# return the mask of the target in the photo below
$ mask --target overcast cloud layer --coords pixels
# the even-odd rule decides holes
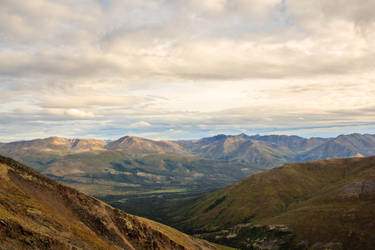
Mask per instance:
[[[46,1],[2,0],[0,6],[0,141],[7,141],[51,136],[117,138],[126,134],[165,139],[194,138],[221,133],[234,134],[244,132],[249,134],[262,133],[298,134],[304,136],[331,136],[349,132],[375,133],[375,1],[371,0],[195,0],[64,0]]]

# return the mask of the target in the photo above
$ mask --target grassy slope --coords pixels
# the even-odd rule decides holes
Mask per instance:
[[[214,249],[211,245],[194,239],[172,228],[141,218],[129,215],[113,208],[94,198],[85,195],[73,189],[63,186],[8,158],[0,157],[0,245],[6,249],[68,249],[72,248],[87,249]]]
[[[337,159],[304,163],[289,164],[261,173],[256,174],[242,181],[221,190],[207,194],[193,202],[179,209],[173,214],[174,220],[182,228],[188,231],[215,230],[222,229],[239,223],[250,222],[254,224],[286,224],[297,236],[297,241],[306,239],[311,242],[322,241],[338,241],[349,247],[360,247],[371,250],[370,246],[375,240],[375,172],[375,157],[368,158]]]

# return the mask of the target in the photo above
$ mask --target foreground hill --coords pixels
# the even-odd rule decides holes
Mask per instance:
[[[239,242],[250,241],[250,245],[259,240],[268,229],[259,234],[259,228],[266,226],[273,228],[280,227],[282,232],[289,231],[294,235],[293,244],[328,249],[373,249],[375,237],[375,157],[362,158],[336,159],[287,164],[249,177],[226,188],[204,195],[191,202],[176,206],[180,208],[168,214],[180,228],[190,232],[210,232],[228,229],[231,234],[224,236],[218,232],[204,235],[209,239],[213,239],[219,242],[238,246]],[[242,228],[246,228],[247,232],[241,232]]]
[[[127,214],[111,207],[103,202],[72,189],[59,184],[39,174],[27,167],[10,159],[0,156],[0,244],[2,249],[141,249],[216,249],[212,246],[194,239],[189,236],[171,228],[149,220]]]

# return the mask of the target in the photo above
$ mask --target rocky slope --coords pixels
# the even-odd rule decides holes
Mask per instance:
[[[27,167],[10,159],[0,156],[0,244],[2,249],[142,249],[215,249],[215,247],[202,242],[171,228],[149,220],[127,214],[112,207],[94,198],[59,184],[39,174]]]
[[[235,242],[240,242],[250,241],[252,245],[260,241],[264,241],[268,236],[259,232],[259,226],[268,226],[283,225],[287,231],[294,235],[293,244],[320,249],[372,249],[375,238],[375,157],[362,158],[336,159],[287,164],[283,166],[251,176],[226,188],[204,195],[190,202],[176,205],[177,209],[169,214],[169,218],[182,229],[191,232],[205,233],[210,232],[206,238],[212,239],[212,232],[223,230],[238,225],[247,224],[247,237],[238,233],[226,235],[226,240],[230,239]],[[215,233],[216,237],[222,234]],[[226,243],[222,240],[217,242]]]

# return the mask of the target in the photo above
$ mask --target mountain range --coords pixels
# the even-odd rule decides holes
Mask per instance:
[[[274,167],[289,162],[300,162],[314,160],[333,158],[340,158],[360,156],[368,156],[375,155],[375,135],[367,134],[355,134],[343,135],[333,138],[321,138],[317,137],[307,138],[303,138],[298,136],[276,135],[267,135],[261,136],[259,135],[249,136],[245,134],[241,134],[236,136],[228,135],[219,135],[198,140],[174,141],[189,152],[197,156],[208,158],[242,162],[251,164],[257,166]]]
[[[252,164],[255,166],[265,166],[272,167],[280,165],[287,162],[293,162],[333,158],[337,158],[361,156],[369,156],[375,154],[375,135],[367,134],[357,134],[341,135],[334,138],[321,138],[317,137],[307,138],[303,138],[298,136],[276,135],[256,135],[250,136],[245,134],[235,135],[220,135],[204,138],[197,140],[179,140],[175,141],[157,140],[153,140],[132,136],[126,136],[113,141],[108,141],[92,139],[69,139],[58,137],[51,137],[44,139],[39,139],[28,141],[22,141],[7,143],[0,143],[0,153],[18,156],[22,154],[36,154],[41,153],[59,156],[89,152],[121,151],[133,156],[141,156],[147,154],[153,154],[168,153],[200,157],[204,158],[243,162]],[[34,167],[43,167],[44,162],[40,162],[40,166]]]
[[[131,249],[217,249],[213,245],[193,238],[172,228],[143,218],[130,215],[114,208],[96,199],[71,188],[62,185],[9,158],[0,156],[0,243],[1,249]]]

